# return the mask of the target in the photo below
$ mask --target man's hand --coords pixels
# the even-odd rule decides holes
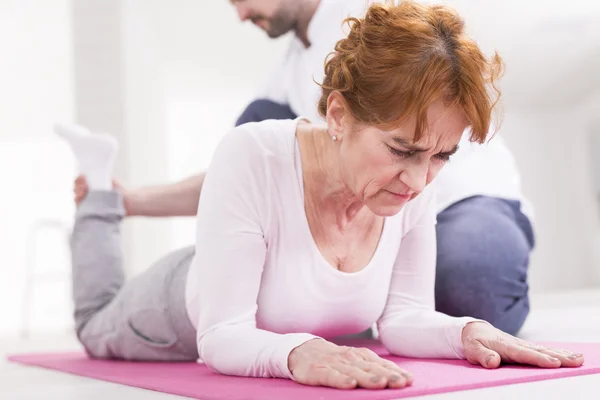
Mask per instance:
[[[83,199],[88,195],[89,189],[86,178],[81,175],[76,178],[74,185],[74,200],[77,206],[80,204]],[[134,206],[134,196],[131,192],[126,189],[117,181],[113,179],[113,188],[118,191],[122,194],[124,203],[125,211],[126,216],[132,215],[132,210]]]

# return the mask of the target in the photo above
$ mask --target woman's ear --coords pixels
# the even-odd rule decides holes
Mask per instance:
[[[328,95],[327,108],[327,113],[326,118],[329,134],[338,138],[336,139],[341,139],[347,130],[346,126],[349,122],[347,106],[342,94],[337,91],[333,91]]]

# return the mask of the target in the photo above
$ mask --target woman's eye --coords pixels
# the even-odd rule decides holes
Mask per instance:
[[[412,156],[417,153],[414,151],[406,151],[398,149],[388,145],[389,146],[387,146],[390,152],[395,156],[401,158],[407,158]],[[435,160],[445,163],[450,161],[450,159],[451,155],[446,153],[439,153],[434,156]]]
[[[445,162],[449,162],[450,158],[450,155],[448,154],[439,153],[441,154],[436,154],[435,157],[436,159],[445,163]]]
[[[401,158],[406,158],[411,156],[415,153],[414,152],[410,151],[403,151],[395,148],[391,146],[388,146],[390,152],[394,155]]]

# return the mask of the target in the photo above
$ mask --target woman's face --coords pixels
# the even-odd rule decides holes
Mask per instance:
[[[414,142],[415,118],[397,129],[386,131],[364,124],[358,123],[342,111],[343,118],[330,118],[328,109],[328,122],[330,133],[340,137],[339,148],[341,174],[345,184],[375,215],[388,216],[397,214],[407,202],[418,196],[433,179],[457,149],[461,137],[468,124],[462,109],[456,106],[446,107],[441,100],[432,104],[427,112],[428,125],[418,142]],[[335,98],[330,103],[330,108],[335,106]]]

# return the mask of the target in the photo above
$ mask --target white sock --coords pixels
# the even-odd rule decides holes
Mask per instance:
[[[112,180],[112,171],[118,148],[118,141],[113,137],[106,134],[95,134],[83,127],[74,125],[55,125],[55,132],[68,142],[77,160],[80,174],[86,177],[89,190],[104,190],[109,191],[113,189]]]

